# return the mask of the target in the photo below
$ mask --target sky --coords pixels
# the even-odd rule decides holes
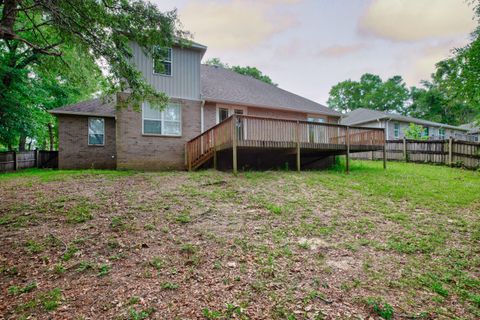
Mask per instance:
[[[150,0],[163,11],[176,9],[184,30],[191,31],[194,40],[208,47],[204,61],[214,56],[231,65],[256,66],[282,88],[323,104],[327,102],[331,86],[348,79],[358,80],[363,73],[375,73],[386,79],[400,74],[409,86],[418,85],[421,79],[429,79],[436,62],[451,56],[453,49],[469,43],[470,35],[477,23],[473,20],[473,10],[465,0],[176,0]]]

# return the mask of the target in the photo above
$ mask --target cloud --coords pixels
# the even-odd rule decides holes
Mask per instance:
[[[405,57],[405,64],[410,66],[409,70],[405,74],[406,83],[415,84],[422,80],[430,79],[430,75],[435,71],[435,65],[439,62],[452,56],[452,52],[454,48],[462,47],[468,43],[468,40],[456,40],[446,41],[433,45],[427,45],[417,52],[413,52],[410,56],[406,55]]]
[[[250,48],[264,41],[275,34],[280,32],[290,27],[296,23],[295,19],[284,14],[276,13],[274,7],[278,5],[287,5],[297,3],[299,0],[281,0],[247,1],[234,0],[229,2],[212,1],[208,2],[192,1],[188,2],[184,7],[179,10],[179,16],[186,30],[192,30],[196,41],[203,43],[212,48],[221,49],[241,50]]]
[[[345,45],[337,45],[325,48],[319,51],[318,53],[320,56],[329,57],[339,57],[344,56],[363,50],[366,46],[366,45],[362,43],[357,43],[359,44]]]
[[[359,28],[362,32],[383,38],[398,41],[412,41],[430,38],[442,38],[468,34],[474,30],[476,24],[473,19],[473,8],[467,4],[464,0],[372,0],[359,21]]]

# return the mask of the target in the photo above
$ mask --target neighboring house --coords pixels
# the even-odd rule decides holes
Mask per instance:
[[[340,113],[307,99],[250,77],[238,74],[220,67],[201,65],[201,60],[206,50],[205,46],[195,43],[188,47],[175,46],[169,50],[167,59],[156,61],[149,56],[137,45],[133,44],[133,55],[132,62],[142,73],[144,77],[154,88],[167,94],[171,100],[166,109],[160,112],[143,103],[141,111],[136,111],[131,107],[117,108],[118,99],[127,99],[127,93],[120,93],[108,100],[95,99],[59,108],[51,111],[59,119],[59,167],[63,169],[68,168],[108,168],[157,170],[162,169],[184,169],[186,164],[186,143],[203,132],[215,130],[217,124],[227,119],[238,119],[230,115],[248,115],[249,119],[242,122],[242,139],[248,135],[250,139],[260,132],[253,127],[247,130],[247,125],[254,126],[256,119],[252,116],[279,119],[290,119],[288,125],[278,120],[274,129],[272,139],[277,141],[288,132],[291,136],[286,141],[290,143],[292,134],[296,134],[298,142],[313,143],[322,140],[338,143],[338,152],[345,152],[345,137],[340,137],[341,129],[334,129],[327,125],[315,127],[313,123],[338,123],[341,117]],[[198,167],[212,156],[212,149],[206,149],[213,138],[213,134],[208,140],[203,139],[196,151],[201,159],[193,159]],[[285,128],[309,120],[312,124],[303,124],[306,134]],[[292,153],[291,143],[280,145],[286,150],[289,157]],[[309,152],[320,146],[309,144]],[[316,157],[326,157],[325,152]]]
[[[421,125],[424,129],[423,135],[433,139],[447,139],[450,137],[454,138],[466,134],[468,130],[461,127],[444,124],[401,115],[362,108],[351,111],[342,118],[341,123],[346,125],[355,126],[367,127],[384,128],[386,133],[387,140],[393,140],[402,139],[405,137],[405,133],[410,124],[413,123],[417,125]]]
[[[459,126],[462,128],[468,130],[467,134],[466,135],[466,140],[474,142],[480,142],[480,124],[473,122],[471,123],[466,124]]]

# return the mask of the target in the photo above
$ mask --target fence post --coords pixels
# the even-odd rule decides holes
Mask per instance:
[[[15,151],[13,151],[13,168],[16,172],[18,169],[18,165],[17,152]]]
[[[453,165],[453,140],[451,136],[449,138],[449,146],[448,151],[449,149],[448,158],[448,165],[451,166]]]
[[[35,149],[35,167],[37,168],[41,167],[40,158],[40,153],[38,149],[39,148]]]
[[[296,130],[296,138],[297,142],[296,149],[296,159],[297,171],[300,172],[301,170],[301,164],[300,145],[300,125],[298,120],[297,119]]]
[[[350,141],[349,128],[347,125],[346,130],[346,166],[346,174],[349,174],[350,168],[349,158],[350,148]]]
[[[232,136],[233,134],[232,143],[232,155],[233,159],[232,160],[233,168],[233,172],[236,176],[237,172],[237,126],[236,120],[237,122],[237,116],[234,114],[232,117],[232,131],[233,129]]]
[[[384,137],[383,154],[383,168],[386,169],[386,144],[387,142],[386,129],[384,129]]]
[[[405,136],[403,139],[403,151],[404,161],[407,162],[408,162],[407,146],[407,142]]]

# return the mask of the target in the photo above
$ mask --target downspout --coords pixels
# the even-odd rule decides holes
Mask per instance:
[[[204,110],[205,100],[202,100],[201,103],[201,120],[200,118],[201,122],[201,133],[205,132],[204,131]]]

